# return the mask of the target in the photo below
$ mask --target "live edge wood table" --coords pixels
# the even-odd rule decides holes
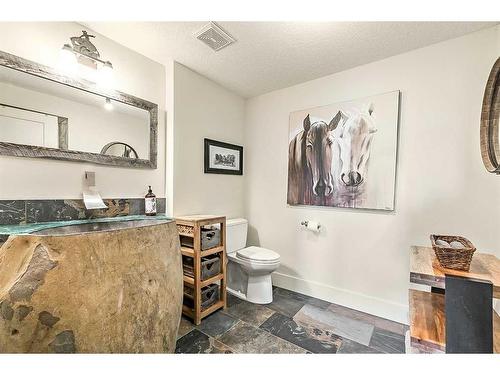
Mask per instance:
[[[189,237],[193,239],[193,248],[181,246],[181,255],[193,258],[193,277],[183,274],[184,285],[193,290],[193,295],[187,297],[193,299],[193,307],[183,304],[182,313],[191,318],[196,325],[200,324],[202,319],[221,308],[226,309],[226,217],[222,216],[195,215],[191,216],[175,217],[175,219],[180,236]],[[219,245],[202,251],[201,231],[204,226],[219,225],[220,231],[220,241]],[[202,258],[215,254],[219,255],[221,268],[219,273],[205,280],[201,280],[201,268]],[[219,295],[219,299],[204,310],[202,306],[202,294],[203,288],[214,285],[218,283]]]
[[[493,255],[475,252],[469,272],[445,269],[440,266],[432,248],[426,247],[412,246],[410,252],[410,282],[431,287],[431,292],[409,289],[410,331],[410,345],[413,352],[428,353],[439,352],[456,353],[500,353],[500,317],[492,308],[492,298],[500,298],[500,260]]]

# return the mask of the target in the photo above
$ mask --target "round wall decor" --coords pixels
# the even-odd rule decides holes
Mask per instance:
[[[500,128],[499,124],[500,116],[500,58],[498,58],[492,68],[486,86],[483,100],[480,127],[480,141],[482,160],[487,170],[492,173],[500,174]]]

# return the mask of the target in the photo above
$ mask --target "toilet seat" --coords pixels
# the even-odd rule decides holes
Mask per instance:
[[[280,259],[280,255],[273,251],[265,248],[255,246],[252,246],[236,251],[236,257],[242,260],[257,264],[272,264],[279,263]]]

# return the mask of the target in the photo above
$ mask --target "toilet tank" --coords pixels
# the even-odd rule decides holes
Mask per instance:
[[[226,252],[231,253],[246,247],[247,234],[248,224],[248,220],[241,218],[235,219],[228,219],[226,222]]]

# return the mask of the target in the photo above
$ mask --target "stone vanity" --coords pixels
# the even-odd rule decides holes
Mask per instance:
[[[182,304],[182,264],[178,232],[174,221],[164,216],[149,218],[142,216],[123,217],[0,227],[0,233],[10,235],[0,249],[0,353],[169,353],[174,351]]]

